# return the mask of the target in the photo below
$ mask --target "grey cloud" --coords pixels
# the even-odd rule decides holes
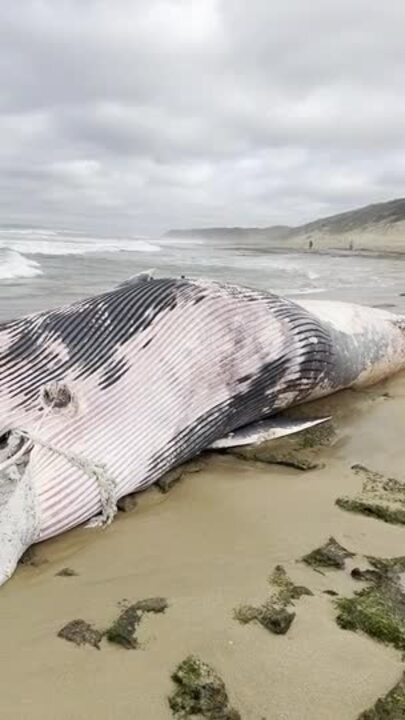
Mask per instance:
[[[405,176],[405,104],[403,89],[405,4],[400,0],[385,3],[314,0],[308,4],[298,0],[127,0],[66,0],[62,3],[34,0],[9,3],[3,0],[0,33],[0,204],[3,222],[16,221],[131,233],[158,232],[172,226],[296,223],[369,202],[403,195]]]

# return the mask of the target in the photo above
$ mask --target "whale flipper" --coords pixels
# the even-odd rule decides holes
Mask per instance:
[[[209,449],[223,449],[248,445],[258,445],[264,442],[300,432],[328,421],[331,417],[304,419],[299,418],[295,419],[287,418],[280,416],[274,416],[274,417],[254,423],[250,424],[231,432],[224,437],[217,440],[209,446]]]

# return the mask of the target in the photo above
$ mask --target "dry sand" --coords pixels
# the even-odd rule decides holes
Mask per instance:
[[[153,489],[143,494],[135,511],[119,517],[106,531],[81,528],[38,546],[38,557],[47,561],[37,567],[21,566],[12,580],[0,589],[1,656],[0,661],[1,717],[13,720],[150,719],[169,720],[172,716],[166,699],[173,689],[170,673],[191,652],[213,665],[224,679],[233,705],[245,720],[353,720],[398,681],[402,670],[400,653],[365,636],[338,628],[332,598],[321,591],[328,589],[350,594],[357,586],[347,573],[328,569],[323,576],[296,560],[325,542],[330,535],[353,551],[387,557],[404,554],[404,528],[342,511],[333,503],[338,495],[352,494],[361,487],[361,480],[349,467],[355,462],[403,479],[405,474],[404,455],[405,375],[365,393],[345,392],[318,403],[310,411],[333,412],[339,431],[339,442],[321,453],[325,468],[304,472],[279,466],[242,461],[229,456],[212,457],[202,472],[188,475],[165,496]],[[140,649],[126,650],[102,640],[101,651],[89,646],[78,647],[57,637],[58,630],[68,621],[79,617],[104,628],[117,614],[119,600],[133,601],[153,596],[165,596],[171,605],[165,614],[146,616],[139,631]],[[243,626],[233,619],[232,610],[241,603],[262,603],[269,591],[267,578],[277,563],[283,564],[292,579],[316,593],[297,602],[297,616],[287,636],[273,635],[255,623]],[[66,565],[74,569],[79,576],[60,577],[55,574]]]

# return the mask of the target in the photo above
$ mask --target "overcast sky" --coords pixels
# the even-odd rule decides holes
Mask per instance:
[[[190,226],[295,224],[371,202],[405,196],[405,0],[14,0],[0,0],[0,223],[17,222],[109,232],[153,234],[174,227]]]

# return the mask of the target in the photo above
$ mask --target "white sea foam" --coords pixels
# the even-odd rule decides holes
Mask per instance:
[[[203,246],[207,244],[207,242],[204,238],[192,237],[184,237],[166,236],[161,239],[162,245],[172,247],[177,247],[181,248],[184,247]]]
[[[5,249],[7,250],[0,250],[0,280],[3,280],[19,278],[28,278],[37,276],[43,274],[39,263],[31,258],[28,258],[14,250]]]
[[[0,229],[0,248],[7,248],[18,252],[32,255],[41,254],[57,256],[64,255],[81,255],[89,253],[115,253],[120,251],[150,253],[160,251],[160,246],[143,238],[105,238],[85,236],[72,232],[60,232],[49,230],[25,228],[27,229]]]

